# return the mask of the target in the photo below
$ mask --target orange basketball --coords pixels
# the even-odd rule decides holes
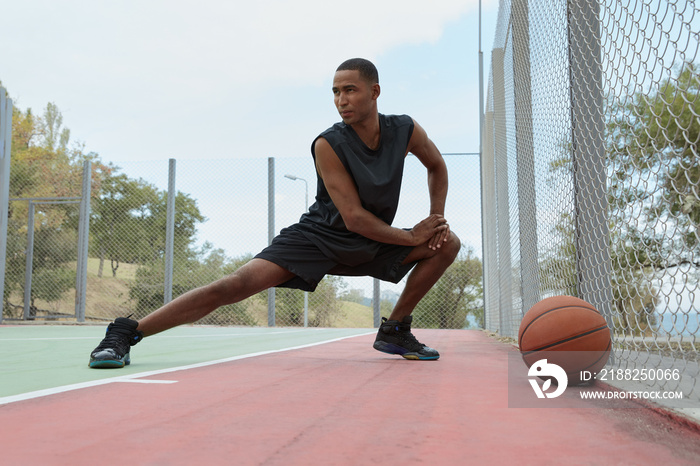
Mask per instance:
[[[519,330],[518,344],[523,359],[529,367],[537,361],[544,358],[548,359],[548,363],[557,364],[565,370],[569,379],[569,386],[581,383],[581,371],[596,373],[604,367],[609,357],[611,348],[611,336],[606,320],[590,303],[572,296],[554,296],[543,300],[534,305],[523,317]]]

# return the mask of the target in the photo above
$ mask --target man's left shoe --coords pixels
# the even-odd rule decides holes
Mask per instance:
[[[108,325],[104,339],[101,342],[92,352],[90,356],[89,367],[94,368],[120,368],[130,364],[130,347],[140,342],[143,338],[143,333],[137,329],[138,322],[132,319],[120,317]]]
[[[419,342],[411,332],[411,328],[412,316],[405,316],[401,322],[397,321],[390,321],[383,317],[373,348],[384,353],[400,355],[406,359],[415,360],[437,360],[440,355],[437,351]]]

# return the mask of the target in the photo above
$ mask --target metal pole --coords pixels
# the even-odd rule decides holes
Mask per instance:
[[[482,36],[482,2],[479,0],[479,16],[478,39],[479,104],[479,149],[480,171],[481,175],[480,180],[481,207],[482,209],[481,220],[482,242],[482,285],[484,325],[486,327],[487,306],[488,282],[486,278],[486,245],[484,239],[486,229],[484,212],[485,212],[485,197],[484,174],[484,157],[483,146],[485,117],[484,100],[483,65]]]
[[[374,328],[379,328],[381,324],[380,299],[380,280],[374,277],[373,282],[373,320]]]
[[[26,255],[25,276],[23,310],[23,319],[27,321],[30,317],[31,291],[32,285],[33,263],[34,230],[34,214],[35,208],[34,203],[30,201],[28,205],[27,238]]]
[[[497,272],[498,268],[497,246],[496,209],[495,166],[494,159],[494,118],[493,111],[487,111],[484,117],[484,136],[485,144],[481,160],[481,178],[482,218],[483,275],[484,317],[484,327],[489,330],[495,331],[500,328],[498,309],[498,302],[497,293],[499,288]]]
[[[9,192],[11,145],[12,122],[13,106],[12,100],[8,98],[5,88],[0,87],[0,324],[3,319],[4,291],[6,259],[7,234],[9,203]]]
[[[479,16],[478,39],[478,56],[479,66],[478,70],[479,74],[479,112],[480,134],[480,147],[479,154],[482,154],[483,142],[484,109],[484,103],[483,62],[482,39],[482,2],[479,0]]]
[[[600,4],[594,0],[570,0],[568,4],[569,34],[570,91],[572,124],[572,151],[575,206],[578,282],[578,289],[580,297],[591,304],[603,314],[612,328],[612,289],[611,280],[612,266],[609,245],[610,240],[607,213],[608,209],[606,163],[604,134],[605,130],[602,61],[599,14]]]
[[[269,157],[268,160],[268,243],[270,245],[275,236],[275,182],[274,178],[275,172],[275,161],[274,157]],[[275,288],[268,288],[268,326],[273,327],[275,326]]]
[[[304,212],[307,212],[309,204],[308,201],[308,183],[306,179],[298,177],[294,175],[286,174],[285,177],[291,180],[299,180],[304,182],[305,186],[305,197]],[[306,290],[304,293],[304,328],[308,327],[308,293]]]
[[[176,159],[169,159],[169,169],[167,207],[166,230],[165,259],[164,284],[164,304],[169,303],[172,299],[173,278],[174,246],[175,203],[176,197]]]
[[[492,53],[493,87],[495,149],[494,153],[497,225],[497,251],[499,275],[498,279],[499,325],[499,333],[504,336],[513,336],[513,316],[512,276],[511,255],[509,195],[507,134],[506,99],[504,65],[504,49],[494,49]]]
[[[308,293],[306,290],[304,293],[304,328],[308,327]],[[306,179],[302,179],[305,184],[305,212],[307,212],[309,207],[308,198],[308,183]]]
[[[521,310],[522,315],[539,301],[540,287],[537,247],[536,201],[534,151],[533,124],[531,84],[529,10],[528,0],[514,0],[512,4],[513,72],[517,176],[520,265],[520,294],[522,299]]]
[[[78,250],[76,280],[76,301],[75,314],[78,322],[85,322],[85,316],[87,279],[87,263],[88,257],[89,235],[90,206],[91,186],[91,161],[85,161],[83,165],[83,175],[80,208],[78,239]]]

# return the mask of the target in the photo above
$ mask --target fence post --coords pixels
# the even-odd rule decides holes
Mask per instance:
[[[173,277],[174,243],[174,226],[176,190],[176,160],[171,158],[169,162],[168,191],[167,204],[165,258],[164,283],[164,304],[169,303],[172,299]]]
[[[89,237],[90,209],[91,183],[91,161],[85,161],[83,165],[82,194],[81,192],[78,240],[78,250],[76,280],[76,301],[75,314],[78,322],[85,322],[85,316],[86,297],[87,279],[87,268]]]
[[[379,328],[381,324],[381,319],[380,302],[381,298],[380,285],[380,280],[374,277],[373,282],[373,320],[374,328]]]
[[[504,49],[494,49],[492,56],[493,75],[494,119],[495,149],[494,153],[497,225],[497,250],[499,277],[498,299],[499,303],[499,334],[512,337],[513,298],[512,293],[512,274],[510,236],[510,224],[507,147],[507,125],[504,64]]]
[[[25,270],[24,296],[23,303],[23,320],[30,320],[31,302],[32,276],[33,272],[33,261],[34,239],[34,220],[35,206],[31,199],[28,203],[27,238]]]
[[[572,152],[575,207],[575,230],[577,258],[578,286],[580,297],[595,306],[605,317],[612,328],[612,311],[611,262],[609,241],[606,159],[604,139],[605,124],[602,68],[601,64],[602,56],[600,39],[599,2],[594,0],[568,0],[568,17],[571,115],[572,119]]]
[[[275,163],[274,157],[269,157],[268,160],[268,243],[270,245],[275,236]],[[275,288],[268,288],[268,326],[273,327],[275,326]]]
[[[512,4],[513,58],[513,72],[517,176],[520,271],[521,310],[523,314],[539,301],[539,270],[537,258],[537,250],[536,197],[534,167],[534,146],[532,113],[530,51],[529,0],[514,0]]]
[[[497,297],[498,287],[497,272],[498,268],[497,257],[497,248],[495,216],[496,208],[494,153],[494,137],[493,133],[494,119],[493,110],[485,112],[484,118],[484,129],[481,161],[482,207],[482,227],[483,269],[482,273],[484,304],[484,328],[493,331],[499,329],[498,312],[498,302]]]
[[[4,294],[6,259],[7,230],[9,203],[9,191],[11,148],[12,123],[13,105],[12,101],[7,95],[5,88],[0,87],[0,324],[3,320]]]
[[[479,1],[478,53],[479,93],[479,151],[480,167],[481,221],[482,245],[482,285],[483,307],[483,328],[489,329],[487,322],[490,320],[488,316],[489,302],[487,298],[490,284],[487,279],[487,249],[485,238],[486,218],[484,214],[484,208],[486,204],[485,196],[487,191],[486,186],[487,181],[484,175],[485,165],[484,145],[485,135],[485,126],[484,87],[483,53],[482,48],[482,9],[481,0]]]

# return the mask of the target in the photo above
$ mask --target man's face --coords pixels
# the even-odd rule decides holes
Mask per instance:
[[[337,71],[334,77],[333,85],[334,103],[344,123],[352,125],[360,122],[376,113],[376,100],[379,94],[379,84],[371,84],[361,77],[360,72],[355,70],[344,70],[342,71]]]

